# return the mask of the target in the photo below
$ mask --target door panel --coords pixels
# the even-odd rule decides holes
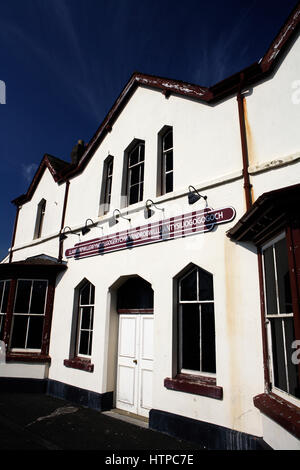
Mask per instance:
[[[117,387],[117,396],[116,407],[122,409],[147,417],[152,406],[152,384],[153,362],[153,315],[131,314],[119,315],[119,337]]]

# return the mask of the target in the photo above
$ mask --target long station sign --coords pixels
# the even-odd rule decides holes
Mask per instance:
[[[221,209],[216,209],[208,208],[177,216],[133,228],[75,244],[73,248],[66,250],[65,254],[67,258],[81,259],[93,256],[102,255],[116,251],[126,249],[131,249],[139,246],[181,238],[197,234],[211,231],[216,225],[232,221],[235,217],[236,213],[234,208],[230,207],[226,207]]]

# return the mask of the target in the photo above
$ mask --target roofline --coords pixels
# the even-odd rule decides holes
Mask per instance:
[[[191,98],[209,104],[216,104],[225,98],[261,81],[272,73],[281,59],[299,30],[300,24],[300,0],[296,5],[265,53],[262,59],[210,87],[201,86],[182,81],[134,72],[97,130],[87,145],[84,153],[76,166],[70,163],[68,167],[60,172],[55,171],[45,154],[41,163],[26,194],[20,196],[12,201],[15,205],[20,205],[30,200],[44,170],[47,167],[57,183],[62,183],[80,173],[85,167],[107,134],[112,131],[112,126],[139,85],[160,90],[167,97],[173,94]]]

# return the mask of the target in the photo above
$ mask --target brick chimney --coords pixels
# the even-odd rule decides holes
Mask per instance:
[[[76,165],[77,165],[84,152],[85,148],[84,141],[82,140],[78,140],[78,142],[73,148],[71,154],[71,162]]]

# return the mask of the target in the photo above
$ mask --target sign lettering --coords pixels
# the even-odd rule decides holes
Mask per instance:
[[[67,258],[71,258],[80,259],[93,256],[102,255],[115,251],[126,249],[131,249],[140,246],[180,238],[211,231],[216,225],[232,221],[236,217],[235,209],[231,207],[217,209],[207,208],[203,210],[196,211],[156,222],[104,236],[84,242],[80,242],[74,245],[74,248],[67,249],[65,253]]]

